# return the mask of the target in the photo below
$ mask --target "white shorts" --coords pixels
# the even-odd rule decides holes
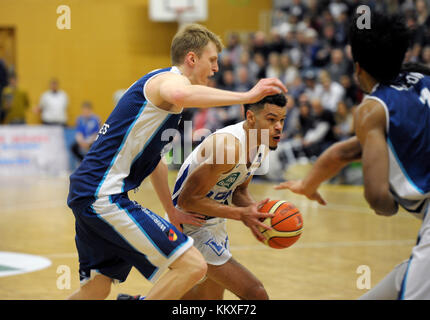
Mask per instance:
[[[194,245],[201,253],[204,257],[207,263],[211,265],[224,265],[232,256],[230,249],[226,227],[226,218],[213,218],[208,220],[207,220],[205,225],[201,227],[183,224],[183,233],[194,239]]]

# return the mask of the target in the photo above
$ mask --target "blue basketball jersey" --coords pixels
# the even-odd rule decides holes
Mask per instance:
[[[401,206],[410,212],[420,214],[424,212],[429,202],[430,194],[430,77],[419,73],[402,73],[392,85],[377,85],[367,98],[379,101],[384,107],[386,111],[387,122],[386,127],[387,141],[389,152],[389,180],[392,193]]]
[[[145,86],[148,80],[164,72],[180,73],[179,68],[173,67],[152,71],[135,82],[124,94],[100,130],[96,140],[91,147],[81,164],[70,177],[70,186],[68,200],[68,205],[74,210],[80,211],[92,204],[97,198],[122,193],[137,188],[148,175],[153,171],[160,161],[163,149],[171,140],[171,133],[169,136],[170,140],[161,135],[168,129],[177,129],[182,113],[171,113],[156,107],[145,96]]]

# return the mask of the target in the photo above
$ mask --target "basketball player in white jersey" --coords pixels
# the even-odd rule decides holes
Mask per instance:
[[[410,33],[402,17],[385,15],[374,11],[371,16],[371,29],[360,29],[356,19],[351,24],[349,36],[355,67],[355,74],[362,90],[368,94],[358,108],[355,115],[355,127],[356,137],[334,145],[321,155],[305,179],[297,181],[290,181],[280,184],[277,189],[287,188],[294,192],[305,195],[310,199],[326,204],[317,189],[322,182],[332,177],[349,162],[361,159],[363,165],[364,187],[364,195],[371,208],[379,215],[390,216],[397,213],[399,205],[423,222],[416,243],[409,259],[400,264],[377,285],[361,297],[361,299],[430,299],[430,111],[430,69],[414,64],[406,64],[402,66],[410,41]]]
[[[205,139],[187,158],[179,171],[173,194],[173,202],[183,211],[204,214],[207,222],[202,226],[183,224],[183,232],[193,238],[195,247],[203,254],[208,265],[207,277],[203,282],[196,285],[182,299],[199,299],[222,300],[225,288],[241,298],[247,300],[268,299],[268,295],[261,282],[247,269],[233,258],[229,248],[229,242],[226,227],[226,219],[240,220],[249,228],[258,241],[264,241],[265,238],[258,227],[267,228],[260,220],[274,215],[257,211],[268,199],[258,202],[254,201],[248,191],[248,186],[254,174],[268,154],[269,150],[275,150],[280,139],[286,112],[286,97],[282,94],[269,96],[254,104],[244,105],[246,121],[220,129]]]
[[[165,130],[177,128],[183,108],[196,107],[202,108],[256,102],[268,95],[286,91],[285,87],[278,79],[262,79],[248,92],[234,92],[207,87],[208,80],[218,69],[217,57],[222,48],[221,39],[201,25],[193,24],[184,27],[173,38],[171,49],[172,66],[150,72],[131,85],[121,98],[101,129],[96,140],[80,165],[70,177],[68,203],[76,219],[76,244],[79,255],[81,288],[71,295],[69,299],[105,299],[108,295],[113,281],[120,282],[125,281],[132,267],[136,267],[143,276],[155,284],[147,295],[148,299],[178,299],[204,276],[207,268],[204,259],[193,245],[193,239],[180,232],[180,223],[200,224],[199,216],[186,214],[173,206],[167,179],[167,165],[161,160],[163,150],[168,141],[163,141],[161,135]],[[150,210],[128,198],[128,192],[138,187],[148,176],[171,222],[166,221]]]
[[[173,193],[173,204],[182,211],[203,214],[207,223],[201,225],[183,224],[183,232],[194,240],[194,245],[203,255],[208,265],[207,275],[204,281],[193,287],[183,298],[189,300],[205,299],[216,300],[222,299],[226,288],[242,299],[268,299],[268,295],[261,282],[248,270],[233,258],[230,251],[225,219],[241,220],[259,241],[264,241],[265,238],[258,227],[269,228],[260,221],[274,215],[257,211],[268,199],[258,202],[254,201],[248,191],[248,186],[255,172],[262,164],[270,149],[274,150],[279,142],[286,113],[286,97],[282,94],[267,96],[257,103],[244,105],[246,120],[219,130],[209,136],[188,156],[179,170]],[[137,299],[141,296],[119,295],[119,299]]]

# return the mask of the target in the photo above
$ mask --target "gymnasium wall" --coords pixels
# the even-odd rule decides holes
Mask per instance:
[[[145,73],[153,69],[168,66],[170,62],[169,55],[170,42],[177,29],[177,23],[156,23],[148,20],[148,0],[0,0],[0,27],[14,27],[16,36],[16,70],[20,87],[28,91],[32,106],[38,103],[41,93],[47,89],[49,81],[52,77],[58,78],[61,86],[68,94],[70,99],[69,114],[69,125],[73,125],[76,117],[80,111],[81,100],[89,100],[93,102],[95,111],[104,122],[113,107],[113,95],[116,90],[127,87]],[[247,31],[254,31],[258,29],[260,12],[271,9],[272,0],[208,0],[209,18],[204,24],[223,38],[230,30]],[[59,5],[68,5],[71,10],[71,30],[61,30],[57,29],[57,18],[61,15],[56,12]],[[39,123],[38,117],[29,111],[26,118],[29,124]]]

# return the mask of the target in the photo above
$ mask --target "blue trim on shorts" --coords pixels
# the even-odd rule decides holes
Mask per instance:
[[[160,249],[142,227],[135,219],[131,213],[126,209],[121,207],[121,205],[117,202],[114,203],[112,200],[111,196],[109,196],[109,201],[113,204],[114,204],[121,210],[125,211],[126,213],[133,222],[137,225],[140,230],[151,243],[164,257],[167,257],[165,253]],[[136,251],[140,252],[141,251],[136,249]]]

